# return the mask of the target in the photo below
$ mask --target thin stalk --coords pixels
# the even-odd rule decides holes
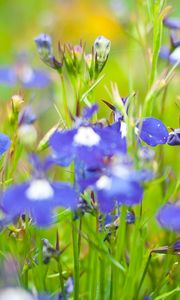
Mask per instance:
[[[80,216],[79,226],[78,237],[78,254],[80,257],[81,243],[81,236],[82,222],[82,216]]]
[[[99,297],[100,295],[99,300],[104,300],[105,286],[105,262],[103,257],[100,257],[99,260],[99,270],[100,268],[99,277],[100,290]]]
[[[66,88],[63,74],[61,72],[60,75],[61,81],[62,91],[62,95],[64,107],[64,109],[65,118],[68,128],[70,124],[69,111],[67,101]]]
[[[79,298],[79,251],[78,238],[78,234],[77,221],[72,220],[72,230],[73,248],[74,266],[74,300],[78,300]]]
[[[64,300],[68,299],[66,297],[66,294],[64,286],[64,281],[62,272],[62,268],[61,259],[59,255],[59,258],[57,260],[58,270],[60,283],[62,295],[64,299]]]
[[[120,223],[119,227],[117,231],[117,236],[116,251],[115,256],[116,260],[120,263],[122,259],[125,264],[124,250],[125,248],[125,241],[126,223],[126,214],[127,210],[126,206],[123,205],[121,210]],[[115,269],[114,287],[115,291],[115,299],[118,298],[119,290],[120,275],[121,275],[118,269],[116,267]]]
[[[142,286],[144,280],[149,266],[151,259],[151,253],[150,253],[146,264],[145,267],[143,274],[141,279],[137,290],[136,299],[138,299],[138,296]]]

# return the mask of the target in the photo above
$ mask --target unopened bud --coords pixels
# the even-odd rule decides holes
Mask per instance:
[[[88,67],[90,70],[92,63],[92,54],[90,53],[86,55],[85,56],[85,60]]]
[[[22,104],[23,104],[24,101],[22,96],[17,94],[16,96],[16,94],[12,96],[11,101],[12,99],[13,110],[17,112],[19,112]]]
[[[94,44],[94,48],[96,57],[95,65],[96,63],[96,68],[97,72],[101,72],[108,58],[108,57],[110,50],[111,45],[111,41],[106,38],[102,36],[100,36],[95,40]]]
[[[23,124],[23,125],[19,127],[18,131],[18,135],[20,142],[24,144],[26,146],[30,147],[34,146],[35,142],[36,144],[37,136],[37,132],[34,126],[30,124]]]

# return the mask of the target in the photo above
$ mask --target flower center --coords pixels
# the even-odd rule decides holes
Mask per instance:
[[[48,199],[53,197],[54,193],[53,189],[47,180],[43,179],[37,179],[32,181],[29,187],[26,191],[26,195],[29,200],[41,201],[42,200],[48,200]]]
[[[80,127],[77,132],[75,136],[74,137],[74,141],[76,144],[90,147],[99,144],[101,138],[100,137],[92,128],[88,127]]]
[[[100,190],[104,189],[109,190],[111,189],[112,184],[112,180],[107,176],[103,175],[103,177],[102,175],[96,183],[96,187]]]
[[[121,125],[120,130],[122,138],[125,137],[126,137],[127,133],[127,126],[125,122],[121,122]]]

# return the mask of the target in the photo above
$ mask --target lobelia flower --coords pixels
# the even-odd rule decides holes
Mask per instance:
[[[97,126],[89,125],[82,125],[78,128],[59,132],[55,132],[50,138],[49,143],[50,147],[53,149],[55,158],[60,165],[69,165],[72,161],[76,159],[83,162],[90,167],[96,167],[103,164],[104,157],[109,157],[119,152],[126,153],[126,146],[125,142],[118,133],[113,130],[109,128],[101,128]]]
[[[37,118],[35,114],[30,105],[28,105],[24,107],[20,112],[18,116],[18,125],[21,126],[23,124],[29,124],[29,125],[34,123],[35,122]]]
[[[104,213],[108,213],[112,211],[115,207],[123,204],[127,206],[132,206],[138,204],[142,201],[143,195],[143,188],[140,184],[144,181],[152,179],[152,174],[143,170],[134,170],[132,163],[125,161],[121,158],[119,162],[114,162],[114,165],[110,168],[104,171],[104,174],[100,176],[96,183],[89,187],[95,191],[97,196],[97,200],[100,210]]]
[[[0,133],[0,156],[5,152],[7,151],[9,147],[11,142],[10,141],[9,137],[6,135],[2,133]]]
[[[180,41],[178,41],[177,43],[176,41],[176,45],[175,50],[173,47],[173,50],[170,50],[169,47],[165,46],[162,46],[159,53],[160,58],[167,60],[170,60],[168,61],[172,64],[175,64],[180,62]]]
[[[143,141],[147,144],[151,146],[155,146],[159,144],[164,144],[167,142],[168,136],[168,131],[164,124],[158,119],[154,118],[155,117],[152,117],[148,118],[144,118],[136,124],[135,129],[135,133],[138,137],[139,139]],[[114,115],[114,123],[110,125],[113,129],[119,132],[120,131],[122,136],[126,138],[127,131],[127,127],[125,122],[124,121],[124,117],[123,115],[115,106],[104,100],[102,101],[113,111]],[[126,98],[120,98],[125,106],[128,100],[128,97],[124,97]],[[129,103],[126,108],[126,113],[128,116]]]
[[[31,179],[28,181],[8,187],[4,194],[2,199],[4,212],[13,218],[23,214],[30,214],[33,219],[38,226],[47,226],[51,224],[53,220],[53,210],[58,207],[63,207],[68,208],[75,209],[77,205],[77,197],[75,192],[71,185],[67,183],[59,182],[53,182],[47,179],[44,174],[44,170],[46,169],[46,162],[40,163],[36,157],[32,157],[34,165],[34,173]]]
[[[170,29],[176,30],[180,30],[180,18],[166,18],[163,20],[163,24]]]
[[[168,139],[167,141],[168,145],[173,146],[175,146],[180,145],[180,128],[176,129],[173,129],[173,131],[169,133]]]
[[[30,65],[25,54],[20,54],[17,59],[15,65],[0,68],[0,82],[1,84],[5,84],[9,86],[14,86],[19,83],[25,88],[42,88],[48,86],[51,82],[50,78],[48,73],[42,70],[38,69],[33,69]]]
[[[161,47],[159,55],[162,59],[168,60],[171,64],[175,64],[179,62],[180,62],[180,41],[178,37],[176,37],[176,33],[179,29],[180,31],[180,19],[176,18],[165,18],[163,22],[165,26],[169,28],[171,30],[170,37],[171,46],[169,47],[165,45]]]
[[[169,202],[162,207],[161,207],[158,213],[157,218],[158,221],[162,227],[175,231],[180,232],[180,206],[178,202],[173,203],[169,203]]]

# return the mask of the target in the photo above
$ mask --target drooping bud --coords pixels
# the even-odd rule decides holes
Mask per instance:
[[[35,43],[36,43],[39,54],[42,61],[49,66],[55,69],[61,69],[62,65],[62,63],[58,62],[53,55],[52,45],[52,41],[50,36],[46,34],[40,34],[39,36],[34,39]]]

